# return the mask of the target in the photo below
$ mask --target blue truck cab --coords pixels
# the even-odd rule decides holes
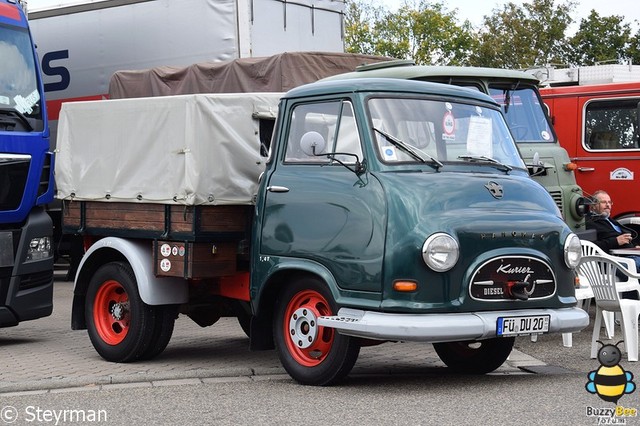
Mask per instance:
[[[45,210],[45,205],[53,200],[54,191],[53,178],[53,155],[49,150],[49,132],[42,80],[37,57],[23,6],[17,0],[0,0],[0,327],[14,326],[21,322],[51,315],[52,309],[53,279],[54,262],[51,245],[53,230],[52,222]]]

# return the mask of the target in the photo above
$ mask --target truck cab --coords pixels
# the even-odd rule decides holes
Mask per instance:
[[[0,112],[0,327],[13,326],[22,321],[48,316],[52,311],[53,278],[52,223],[44,208],[47,203],[53,200],[53,155],[49,150],[49,130],[38,61],[22,5],[14,0],[0,0]]]
[[[393,79],[362,79],[324,81],[291,90],[282,99],[272,152],[258,192],[252,242],[251,291],[253,309],[252,338],[267,324],[273,323],[272,334],[282,362],[288,372],[302,384],[326,384],[349,372],[363,340],[432,342],[443,361],[454,370],[477,373],[491,372],[505,361],[517,335],[576,330],[588,325],[588,315],[574,305],[575,268],[580,258],[580,240],[564,222],[556,202],[543,187],[531,179],[499,106],[491,97],[474,90],[439,84]]]
[[[584,217],[588,209],[588,201],[582,195],[582,190],[577,184],[574,170],[576,166],[571,161],[567,152],[559,143],[539,93],[538,86],[539,80],[531,74],[525,72],[502,69],[475,67],[433,66],[417,66],[411,61],[400,60],[361,66],[354,72],[329,77],[333,79],[373,77],[396,78],[435,82],[466,87],[488,94],[500,104],[510,130],[520,152],[534,180],[538,182],[550,193],[570,228],[582,238],[589,239],[589,231],[586,230]]]

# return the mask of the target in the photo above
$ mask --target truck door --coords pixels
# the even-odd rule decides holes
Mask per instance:
[[[386,207],[381,185],[369,172],[361,173],[355,169],[363,162],[363,149],[351,102],[344,100],[333,100],[325,102],[301,103],[288,110],[290,115],[283,120],[290,125],[285,148],[280,150],[274,171],[267,177],[260,254],[283,261],[296,259],[294,263],[319,264],[328,269],[341,289],[374,292],[381,292],[382,266],[386,220]],[[304,151],[300,142],[311,139],[316,143],[316,156]]]
[[[594,98],[580,97],[579,103],[582,113],[582,143],[578,146],[576,160],[580,185],[591,193],[599,189],[605,189],[616,203],[613,214],[617,216],[640,211],[637,198],[631,195],[636,193],[640,171],[640,153],[638,119],[638,106],[640,102],[640,91],[635,97],[613,98]]]

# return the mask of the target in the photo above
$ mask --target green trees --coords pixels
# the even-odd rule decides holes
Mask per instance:
[[[569,44],[571,47],[568,58],[570,63],[574,64],[589,65],[593,65],[599,62],[611,62],[615,63],[628,58],[631,39],[630,40],[631,31],[630,24],[623,23],[623,17],[617,16],[602,17],[593,9],[587,19],[581,20],[580,26],[578,32],[572,37],[568,39]]]
[[[346,52],[374,54],[405,59],[413,59],[418,63],[446,65],[464,65],[475,47],[476,39],[471,25],[468,21],[458,24],[455,13],[447,10],[444,4],[422,0],[412,6],[407,3],[394,12],[362,2],[347,0],[347,12],[345,18]]]
[[[631,24],[625,22],[622,16],[601,16],[593,9],[587,18],[580,21],[577,31],[573,35],[569,31],[574,22],[570,15],[580,3],[576,1],[531,0],[521,6],[509,1],[485,17],[477,29],[467,20],[460,22],[457,16],[457,9],[448,10],[444,2],[433,2],[422,0],[412,2],[408,0],[397,10],[391,11],[368,0],[347,0],[345,19],[345,50],[349,52],[373,54],[413,60],[420,64],[485,66],[523,69],[551,64],[562,65],[590,65],[604,61],[622,63],[631,60],[635,63],[640,63],[640,29],[633,36]]]
[[[469,64],[479,66],[502,67],[520,69],[538,65],[562,62],[565,47],[564,35],[572,21],[570,14],[573,6],[571,2],[554,7],[554,0],[533,0],[533,3],[526,3],[521,7],[513,3],[506,3],[501,10],[493,9],[493,15],[485,16],[483,24],[476,35],[478,40],[478,49],[472,54]]]

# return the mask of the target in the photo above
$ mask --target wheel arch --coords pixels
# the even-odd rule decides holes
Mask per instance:
[[[252,282],[252,293],[257,295],[257,303],[253,303],[253,310],[255,315],[260,315],[263,310],[271,306],[287,282],[307,276],[313,276],[318,278],[326,284],[333,298],[337,303],[340,299],[340,293],[337,283],[329,270],[321,264],[301,259],[285,260],[281,259],[268,273],[264,275],[265,279],[257,285]]]
[[[86,329],[86,320],[84,316],[87,289],[92,277],[100,267],[110,262],[119,261],[128,263],[132,268],[140,295],[143,302],[149,305],[157,305],[180,304],[188,302],[188,287],[186,279],[167,277],[159,278],[154,275],[153,266],[153,256],[151,242],[147,240],[130,240],[114,237],[108,237],[99,240],[90,247],[83,257],[78,269],[74,284],[72,312],[72,329]]]

